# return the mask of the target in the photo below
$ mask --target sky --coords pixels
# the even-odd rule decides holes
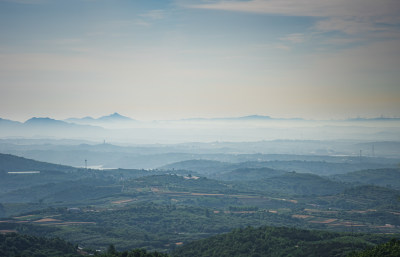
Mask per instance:
[[[355,117],[400,117],[400,2],[396,0],[250,0],[243,1],[199,0],[112,0],[0,0],[0,117],[23,121],[34,116],[60,119],[89,116],[97,117],[115,112],[140,120],[173,119],[200,117],[207,118],[258,114],[284,118],[299,117],[310,119],[337,119]]]

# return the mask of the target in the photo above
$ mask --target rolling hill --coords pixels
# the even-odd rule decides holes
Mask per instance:
[[[340,181],[359,184],[365,184],[374,185],[391,188],[399,190],[400,188],[400,169],[369,169],[367,170],[362,170],[348,173],[344,174],[338,174],[331,177],[334,179]]]
[[[387,241],[389,237],[379,236],[374,237],[361,234],[356,235],[298,229],[282,227],[264,227],[256,228],[248,227],[244,229],[237,229],[225,234],[219,235],[202,240],[193,242],[176,249],[171,255],[175,257],[214,257],[225,256],[237,257],[286,256],[308,257],[333,256],[345,256],[355,250],[362,250],[368,247],[375,245],[377,241],[382,242]]]

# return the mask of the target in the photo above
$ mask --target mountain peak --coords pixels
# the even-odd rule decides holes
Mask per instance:
[[[107,121],[112,121],[110,120],[119,121],[132,121],[132,119],[128,117],[121,115],[118,113],[116,112],[107,116],[103,116],[99,118],[98,119],[98,120]]]

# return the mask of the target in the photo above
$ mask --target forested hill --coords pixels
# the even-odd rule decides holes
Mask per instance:
[[[24,235],[13,233],[9,233],[5,234],[0,234],[0,256],[9,257],[32,257],[30,256],[39,257],[77,257],[91,255],[95,254],[96,256],[103,257],[169,257],[165,254],[156,252],[148,252],[142,249],[135,249],[130,251],[118,252],[112,244],[108,247],[107,251],[103,253],[99,253],[91,249],[83,249],[59,238],[49,238]]]
[[[393,239],[385,244],[381,244],[370,249],[368,249],[364,251],[351,254],[349,257],[373,257],[384,256],[393,257],[400,256],[400,240]]]
[[[240,168],[226,173],[215,175],[215,179],[221,180],[232,181],[249,181],[256,180],[265,179],[277,176],[283,175],[287,172],[286,171],[276,170],[264,167],[265,168]]]
[[[6,172],[21,171],[43,171],[43,170],[47,171],[51,170],[56,171],[68,171],[75,170],[77,169],[69,166],[60,165],[44,162],[37,161],[30,159],[28,159],[9,154],[4,154],[0,153],[0,171]]]
[[[333,179],[345,182],[362,184],[379,185],[377,186],[390,187],[399,190],[400,188],[400,169],[392,169],[386,168],[388,169],[374,169],[362,170],[348,173],[344,174],[339,174],[332,176]]]
[[[228,256],[232,257],[241,256],[259,257],[264,256],[294,256],[298,257],[329,256],[367,257],[376,256],[400,256],[400,241],[396,239],[389,240],[387,236],[379,235],[333,233],[329,232],[304,230],[289,228],[264,227],[258,228],[248,227],[244,229],[237,229],[229,233],[190,243],[177,249],[171,253],[173,257],[187,256],[192,257],[199,257]],[[91,249],[83,249],[59,238],[48,238],[10,233],[0,235],[0,256],[15,257],[19,256],[74,257],[89,255],[93,255],[101,257],[169,257],[167,253],[149,252],[143,249],[138,249],[119,251],[111,243],[106,251],[101,252]]]
[[[283,256],[314,257],[327,256],[346,256],[354,251],[359,251],[373,246],[377,243],[382,243],[388,241],[388,238],[384,236],[361,234],[352,235],[348,233],[336,233],[321,231],[303,230],[294,228],[278,227],[266,227],[256,228],[248,227],[244,229],[237,229],[229,233],[215,236],[210,238],[190,243],[175,250],[172,254],[175,257],[217,257],[221,256],[240,257]]]
[[[217,174],[217,175],[233,171],[238,169],[261,168],[267,168],[275,170],[286,171],[290,172],[295,171],[299,173],[311,173],[325,176],[369,169],[396,168],[396,164],[392,163],[387,163],[373,162],[374,160],[370,162],[356,162],[348,160],[343,160],[343,162],[337,162],[318,161],[284,160],[254,161],[237,162],[231,163],[201,159],[199,160],[189,160],[173,163],[160,167],[160,169],[167,170],[185,170],[195,172],[202,175],[211,176]]]
[[[81,256],[77,251],[76,247],[70,243],[58,238],[49,239],[47,238],[24,235],[17,234],[13,233],[9,233],[4,235],[0,234],[0,256],[14,257],[15,256],[31,256],[62,257],[76,257]]]
[[[287,172],[280,176],[265,179],[261,179],[253,181],[248,181],[241,183],[247,185],[248,189],[257,190],[263,191],[271,193],[277,193],[291,195],[325,195],[341,193],[347,186],[343,183],[329,180],[329,179],[312,174],[291,172]]]

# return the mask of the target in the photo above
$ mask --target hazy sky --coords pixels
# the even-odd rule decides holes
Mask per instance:
[[[277,117],[332,118],[386,116],[400,116],[400,0],[267,0],[231,1],[207,0],[199,1],[157,0],[0,0],[0,117],[19,120],[24,120],[32,116],[48,116],[60,119],[70,117],[99,116],[116,112],[138,119],[174,119],[178,118],[236,116],[255,114]]]

